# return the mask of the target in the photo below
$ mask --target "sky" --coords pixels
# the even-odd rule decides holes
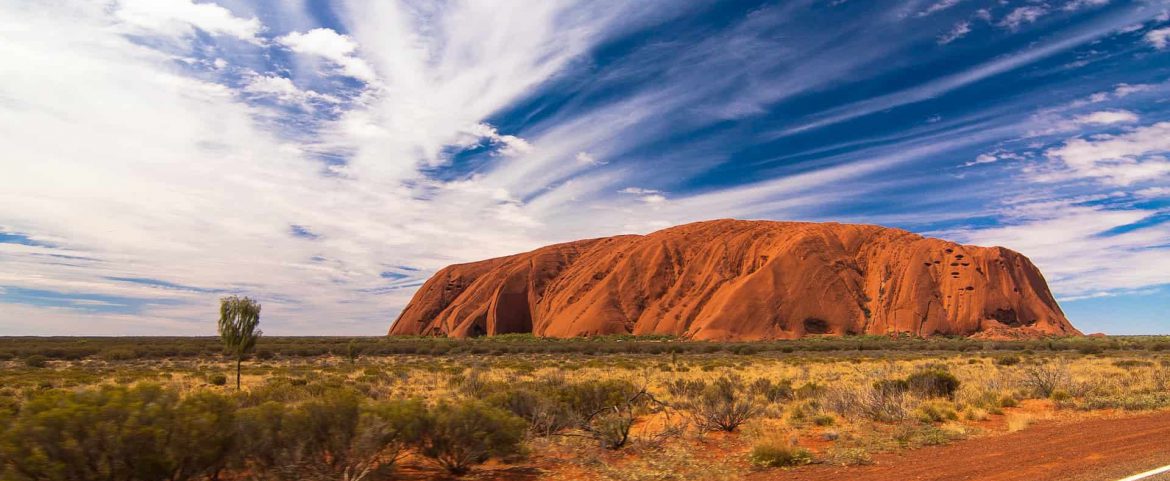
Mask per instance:
[[[262,329],[269,335],[382,335],[422,282],[445,265],[526,251],[549,243],[624,233],[646,233],[680,223],[726,217],[881,224],[970,244],[1007,246],[1028,256],[1040,267],[1070,320],[1085,333],[1170,334],[1170,0],[799,0],[772,2],[553,0],[416,1],[318,0],[0,0],[0,335],[214,335],[219,296],[249,295],[263,302]]]

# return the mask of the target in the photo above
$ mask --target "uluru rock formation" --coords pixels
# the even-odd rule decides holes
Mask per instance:
[[[745,340],[778,339],[825,334],[979,335],[987,338],[1080,335],[1060,310],[1039,270],[1025,256],[1005,248],[968,246],[880,226],[830,223],[718,220],[677,226],[646,235],[626,235],[556,244],[522,254],[444,267],[419,289],[389,331],[391,335],[443,335],[458,337],[530,332],[540,336],[563,337],[606,334],[668,334],[703,340]]]

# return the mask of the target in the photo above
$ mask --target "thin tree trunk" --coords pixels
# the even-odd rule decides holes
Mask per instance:
[[[241,376],[241,358],[237,356],[237,390],[238,392],[241,388],[241,384],[240,380]]]

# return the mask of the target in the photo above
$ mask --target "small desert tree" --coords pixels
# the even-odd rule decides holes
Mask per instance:
[[[261,305],[254,300],[247,297],[230,296],[221,298],[218,331],[227,353],[234,356],[236,361],[237,390],[240,389],[241,362],[246,355],[252,351],[257,340],[263,332],[258,329]]]

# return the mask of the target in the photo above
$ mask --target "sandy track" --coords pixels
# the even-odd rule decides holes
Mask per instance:
[[[873,465],[856,467],[814,466],[785,471],[775,470],[753,474],[749,479],[757,481],[829,481],[934,481],[969,480],[992,481],[1106,481],[1115,480],[1170,463],[1170,411],[1111,419],[1097,419],[1067,423],[1040,423],[1019,432],[990,437],[967,440],[944,446],[925,448],[877,456]]]

